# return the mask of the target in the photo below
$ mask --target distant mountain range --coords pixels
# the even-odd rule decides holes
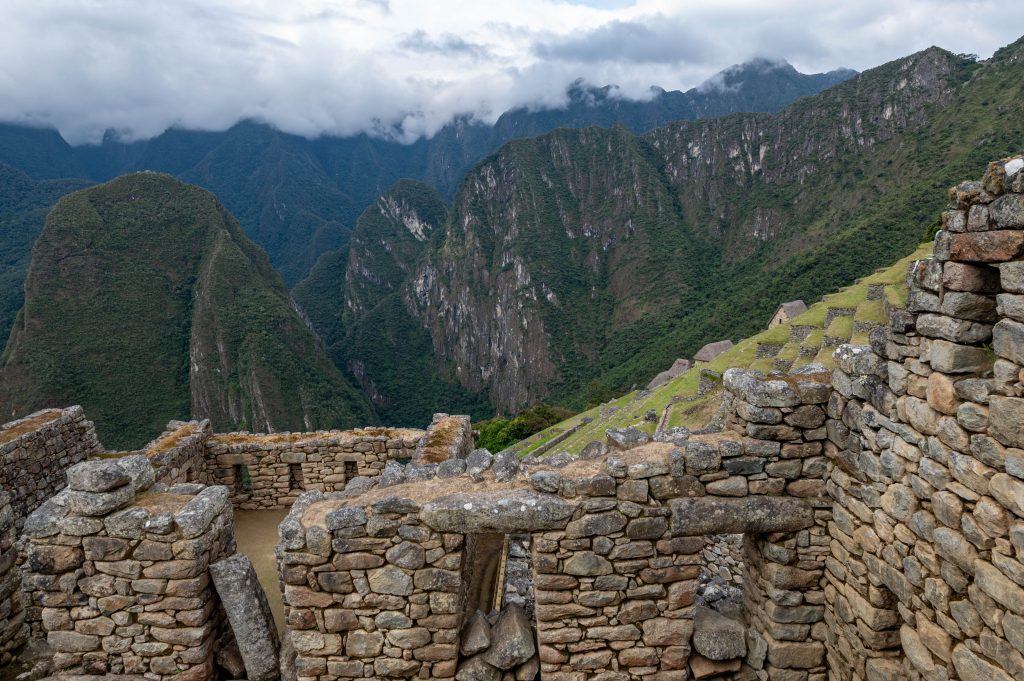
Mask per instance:
[[[57,131],[0,123],[0,161],[36,180],[77,178],[99,183],[125,173],[148,169],[168,173],[214,192],[239,221],[249,237],[264,248],[289,287],[305,277],[320,254],[343,246],[361,211],[401,177],[422,180],[449,197],[471,166],[512,139],[544,133],[559,127],[623,124],[639,133],[675,120],[722,115],[739,111],[776,111],[798,98],[815,93],[855,74],[845,68],[825,74],[802,75],[787,63],[757,60],[725,70],[702,86],[685,92],[656,90],[648,101],[623,100],[613,87],[595,88],[576,83],[569,90],[565,109],[537,110],[517,109],[504,113],[492,126],[461,117],[431,137],[409,144],[363,135],[348,138],[322,137],[312,140],[280,132],[260,123],[242,122],[221,133],[172,129],[148,141],[122,143],[110,132],[100,145],[70,146]]]
[[[612,90],[575,89],[565,111],[508,113],[492,127],[458,121],[435,138],[407,146],[368,138],[304,140],[247,122],[224,133],[169,132],[149,142],[65,151],[51,133],[6,127],[0,136],[0,162],[20,159],[20,172],[0,172],[0,180],[26,188],[5,194],[37,198],[0,206],[0,225],[19,225],[22,245],[48,197],[82,184],[54,185],[31,161],[90,162],[114,173],[113,149],[211,189],[279,266],[296,302],[324,345],[302,324],[266,260],[210,195],[160,174],[133,175],[68,197],[55,208],[33,253],[26,300],[0,367],[5,414],[52,402],[81,402],[116,431],[156,433],[167,415],[210,414],[222,424],[280,429],[379,421],[422,425],[436,409],[485,416],[543,400],[580,408],[587,394],[629,389],[711,339],[751,335],[783,299],[814,299],[911,251],[937,218],[940,191],[987,160],[1018,151],[1024,142],[1024,46],[1022,39],[983,63],[935,48],[880,66],[816,94],[795,100],[777,113],[737,113],[699,120],[661,121],[684,105],[695,116],[711,111],[710,90],[659,94],[644,106],[618,99]],[[115,409],[141,395],[138,381],[100,358],[115,352],[120,343],[145,348],[143,366],[178,367],[145,382],[168,401],[145,408],[152,421],[116,422]],[[789,66],[757,63],[720,75],[718,95],[734,98],[762,78],[794,77]],[[101,223],[125,230],[116,243],[68,226],[93,224],[93,204],[105,206]],[[611,127],[564,128],[518,139],[588,112],[615,120]],[[176,204],[184,203],[209,226],[192,236],[179,231]],[[138,213],[127,212],[134,184],[148,179]],[[219,241],[240,255],[210,270]],[[79,315],[66,301],[96,290]],[[80,346],[82,358],[62,360]]]

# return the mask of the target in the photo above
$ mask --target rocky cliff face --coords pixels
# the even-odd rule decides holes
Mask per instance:
[[[237,223],[210,193],[158,173],[139,173],[67,196],[52,210],[34,250],[26,285],[26,299],[0,366],[0,410],[6,417],[57,404],[81,404],[92,414],[103,442],[114,447],[136,447],[163,430],[163,424],[176,414],[209,419],[220,429],[296,430],[372,423],[372,408],[327,359],[319,340],[304,324],[263,252],[243,235]]]
[[[675,123],[637,138],[624,128],[560,130],[538,138],[511,142],[473,169],[457,193],[447,224],[406,283],[405,307],[429,335],[432,355],[470,394],[485,394],[497,409],[508,412],[544,397],[578,404],[581,389],[594,379],[624,390],[715,337],[750,334],[764,324],[779,300],[815,298],[913,249],[940,208],[933,187],[949,185],[979,156],[1010,154],[1021,123],[1007,113],[1020,110],[1021,44],[1014,44],[983,65],[934,48],[869,71],[834,88],[795,103],[778,114],[740,114],[704,121]],[[977,145],[946,145],[953,131]],[[1001,113],[998,133],[992,134],[992,106]]]

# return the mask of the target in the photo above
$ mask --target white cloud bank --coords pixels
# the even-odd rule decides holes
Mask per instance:
[[[1020,36],[1014,0],[947,1],[943,0],[858,0],[854,2],[723,0],[712,2],[649,0],[576,3],[553,0],[474,1],[436,0],[5,0],[0,5],[0,120],[54,126],[72,143],[97,142],[108,128],[128,139],[148,138],[172,126],[219,131],[246,117],[267,122],[287,131],[308,136],[375,132],[410,139],[433,133],[456,115],[469,114],[489,121],[512,106],[556,106],[563,101],[566,86],[579,76],[593,84],[617,83],[626,96],[643,97],[651,84],[675,90],[692,87],[726,66],[755,57],[784,58],[806,73],[844,66],[861,70],[933,45],[986,56]]]

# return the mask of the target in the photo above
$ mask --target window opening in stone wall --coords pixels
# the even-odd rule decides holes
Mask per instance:
[[[234,486],[236,494],[244,494],[252,491],[252,482],[249,470],[247,464],[238,464],[234,466]]]
[[[301,464],[288,464],[289,470],[288,480],[289,482],[289,491],[300,490],[304,489],[304,482]]]
[[[534,620],[533,570],[530,549],[531,535],[467,534],[464,556],[462,601],[465,605],[459,644],[458,678],[514,678],[518,680],[533,681],[540,679],[539,655]]]
[[[344,461],[344,475],[346,483],[350,481],[354,478],[358,476],[358,469],[356,461]]]

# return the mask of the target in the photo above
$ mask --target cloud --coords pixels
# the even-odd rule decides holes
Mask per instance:
[[[817,0],[687,2],[683,0],[522,0],[473,4],[455,0],[244,0],[46,0],[3,0],[0,13],[0,120],[55,126],[73,143],[96,142],[111,128],[129,140],[153,136],[172,126],[219,131],[247,117],[302,135],[347,135],[367,131],[409,141],[435,132],[454,116],[467,115],[490,121],[515,106],[538,108],[564,105],[567,86],[579,78],[592,85],[617,84],[620,97],[649,97],[652,84],[673,90],[694,87],[726,66],[756,57],[785,58],[802,72],[815,72],[846,66],[861,70],[932,45],[985,56],[1018,37],[1002,0],[975,0],[967,11],[951,0],[861,0],[856,3],[822,3]]]
[[[639,20],[609,22],[594,29],[576,32],[568,37],[558,37],[535,44],[533,50],[538,57],[579,63],[598,62],[625,62],[633,64],[677,64],[684,62],[701,64],[718,51],[696,30],[680,21],[657,15]]]

